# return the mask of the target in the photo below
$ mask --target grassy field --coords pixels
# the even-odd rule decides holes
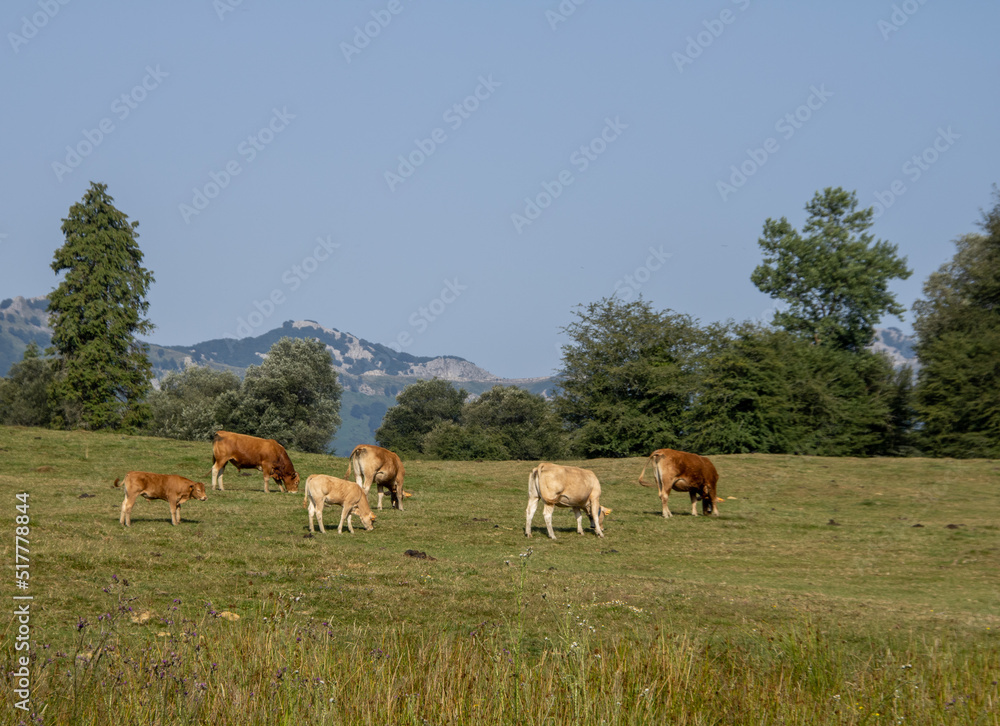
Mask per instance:
[[[0,723],[297,723],[676,723],[999,724],[1000,720],[1000,462],[914,459],[837,459],[753,455],[712,457],[720,473],[718,518],[691,517],[687,495],[672,496],[673,519],[663,520],[655,490],[637,485],[642,459],[567,462],[593,469],[602,481],[606,537],[578,536],[569,510],[555,511],[556,541],[547,539],[539,507],[530,541],[523,534],[530,462],[474,463],[407,461],[407,510],[380,512],[373,532],[335,533],[340,507],[327,508],[327,534],[310,536],[301,494],[264,494],[260,473],[227,471],[226,492],[210,492],[211,444],[103,434],[0,427],[0,489],[9,533],[1,539],[7,595],[31,594],[31,713],[18,710],[10,679],[2,687]],[[166,502],[137,501],[129,530],[117,522],[123,493],[110,485],[130,469],[179,474],[208,483],[209,499],[185,503],[180,527],[171,527]],[[30,578],[28,591],[14,590],[14,521],[18,492],[30,494]],[[299,473],[345,475],[346,459],[290,452]],[[16,617],[2,620],[4,670],[16,671]]]

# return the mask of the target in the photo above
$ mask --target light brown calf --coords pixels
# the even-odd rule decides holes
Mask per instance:
[[[391,498],[392,506],[402,511],[402,498],[411,495],[404,493],[403,484],[405,471],[399,456],[389,450],[373,445],[357,445],[349,457],[349,464],[346,476],[350,477],[353,467],[357,485],[362,488],[367,496],[373,482],[377,484],[378,498],[378,510],[382,510],[383,492],[388,492]]]
[[[167,475],[135,471],[129,471],[124,478],[125,498],[121,506],[120,523],[130,527],[130,514],[136,500],[139,496],[152,500],[157,499],[167,501],[170,506],[172,525],[180,525],[180,506],[191,498],[205,501],[207,497],[204,484],[176,475]],[[113,486],[118,487],[121,480],[116,479]]]
[[[662,516],[668,518],[672,516],[668,506],[669,491],[689,492],[691,501],[691,516],[697,516],[697,501],[701,498],[704,515],[719,516],[717,504],[724,501],[717,497],[717,489],[718,473],[710,460],[699,455],[667,449],[658,449],[651,454],[639,477],[639,483],[643,486],[652,487],[653,483],[647,483],[643,479],[646,467],[652,464],[655,480],[662,506]]]
[[[601,506],[599,502],[601,491],[599,480],[593,472],[575,467],[541,463],[529,474],[529,500],[526,511],[525,535],[531,538],[531,524],[539,499],[545,503],[543,514],[549,538],[555,539],[552,524],[552,514],[555,507],[571,508],[576,516],[578,533],[583,535],[582,514],[586,512],[592,523],[597,535],[603,537],[603,522],[606,514],[611,513],[612,509]]]
[[[372,530],[376,516],[370,508],[364,491],[353,482],[326,475],[311,475],[306,481],[303,507],[308,509],[309,525],[310,532],[314,532],[314,518],[318,521],[320,532],[325,533],[323,521],[323,509],[325,504],[342,504],[342,511],[337,533],[342,533],[345,518],[350,534],[354,532],[351,522],[352,515],[357,514],[366,530]]]

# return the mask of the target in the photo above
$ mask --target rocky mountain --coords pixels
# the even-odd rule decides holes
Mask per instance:
[[[372,442],[385,413],[395,402],[395,396],[407,386],[420,379],[442,378],[453,382],[472,396],[481,394],[494,385],[516,385],[541,395],[552,395],[553,378],[503,379],[462,358],[451,356],[426,357],[414,356],[311,321],[286,321],[282,326],[255,337],[239,339],[217,339],[184,346],[149,345],[149,354],[156,382],[171,371],[180,371],[191,365],[201,365],[242,375],[248,366],[260,364],[273,343],[284,336],[319,339],[330,351],[344,391],[341,410],[342,425],[334,441],[335,453],[346,456],[357,443]],[[6,375],[11,365],[21,359],[28,344],[35,340],[43,349],[50,344],[52,332],[48,326],[47,299],[16,297],[0,301],[0,373]]]
[[[248,366],[260,364],[273,343],[283,337],[320,339],[331,353],[344,390],[341,409],[342,425],[334,441],[334,451],[345,457],[357,443],[372,442],[385,413],[395,402],[396,395],[416,380],[436,377],[451,381],[471,395],[478,395],[495,385],[515,385],[543,395],[551,395],[555,382],[553,378],[503,379],[464,359],[455,356],[419,357],[368,341],[348,333],[325,327],[314,321],[285,321],[282,326],[255,337],[240,339],[218,339],[187,346],[150,346],[150,358],[157,378],[190,365],[203,365],[222,370],[230,370],[240,375]]]
[[[35,342],[43,349],[49,345],[53,331],[48,327],[47,299],[43,297],[26,298],[19,296],[0,301],[0,375],[6,376],[12,364],[21,360],[25,350],[31,342]]]
[[[343,422],[334,442],[337,455],[346,455],[358,443],[371,442],[386,411],[394,404],[396,395],[416,380],[436,377],[451,381],[474,397],[496,385],[516,385],[532,392],[552,396],[556,382],[554,378],[502,379],[466,360],[453,356],[423,357],[411,355],[308,320],[290,321],[259,336],[240,339],[216,339],[185,346],[150,345],[150,357],[156,379],[192,365],[201,365],[242,374],[248,366],[260,363],[273,343],[282,337],[317,338],[330,350],[344,390],[341,411]],[[27,345],[33,340],[43,348],[49,345],[52,332],[48,325],[46,297],[15,297],[0,301],[0,374],[6,375],[11,365],[20,360]],[[894,328],[877,329],[872,349],[886,352],[897,366],[917,367],[913,338]]]
[[[914,336],[905,334],[897,328],[891,327],[883,329],[876,329],[875,339],[869,348],[877,352],[884,352],[890,357],[895,367],[900,368],[909,365],[915,372],[920,366],[914,348],[916,341]]]

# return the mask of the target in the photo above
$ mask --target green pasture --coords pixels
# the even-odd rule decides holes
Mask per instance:
[[[687,494],[672,495],[673,519],[663,520],[655,490],[636,484],[643,459],[564,462],[593,469],[602,483],[606,537],[578,536],[569,510],[555,511],[556,541],[547,539],[539,506],[530,540],[523,535],[528,475],[535,462],[407,462],[405,511],[379,511],[374,531],[336,534],[339,507],[326,508],[327,534],[310,536],[301,494],[264,493],[260,473],[226,471],[226,492],[210,491],[211,444],[103,434],[0,427],[0,490],[9,534],[0,539],[10,595],[31,594],[32,709],[47,723],[102,723],[114,711],[123,723],[603,723],[998,723],[1000,656],[1000,462],[987,460],[853,459],[749,455],[712,457],[719,472],[720,517],[691,517]],[[166,502],[138,500],[128,530],[117,522],[123,493],[111,483],[131,469],[178,474],[207,483],[208,501],[185,503],[180,527],[171,526]],[[20,491],[29,493],[30,578],[28,591],[14,590],[14,519]],[[299,473],[345,475],[346,459],[289,452]],[[31,722],[25,713],[4,705],[0,723]],[[171,661],[175,679],[154,675],[156,658]],[[13,643],[16,624],[10,617],[0,621],[4,643]],[[15,651],[6,645],[0,664],[13,668]],[[143,711],[143,695],[156,692],[151,711]],[[133,685],[111,692],[108,686],[124,678]]]

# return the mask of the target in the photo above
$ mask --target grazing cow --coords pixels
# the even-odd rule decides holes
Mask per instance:
[[[140,495],[149,500],[159,499],[167,501],[170,505],[172,525],[180,525],[180,506],[191,498],[205,501],[207,497],[204,484],[176,475],[167,475],[135,471],[129,471],[124,478],[125,498],[121,506],[120,523],[125,526],[131,526],[130,514],[136,500]],[[120,478],[114,481],[115,488],[119,486]]]
[[[373,445],[357,445],[350,455],[346,476],[351,477],[353,469],[357,485],[362,488],[367,496],[373,482],[377,484],[378,498],[378,510],[382,510],[382,502],[385,491],[390,494],[392,506],[403,511],[402,501],[404,497],[409,496],[403,489],[405,471],[399,456],[389,450]]]
[[[351,522],[352,515],[357,514],[366,530],[372,530],[376,516],[370,508],[365,494],[361,488],[349,481],[326,475],[311,475],[306,480],[303,507],[308,509],[310,532],[314,532],[314,518],[318,521],[320,532],[325,533],[323,521],[323,509],[325,504],[342,504],[342,511],[337,533],[341,533],[346,518],[349,533],[354,532]]]
[[[218,431],[213,438],[213,448],[212,487],[224,491],[222,474],[227,464],[233,463],[237,470],[255,468],[263,472],[264,492],[269,493],[268,485],[269,479],[273,478],[285,492],[291,493],[298,492],[299,478],[284,448],[274,439],[264,439],[247,435],[222,431]]]
[[[653,483],[644,481],[643,476],[648,465],[652,464],[656,484],[662,504],[663,517],[668,518],[672,516],[668,506],[668,498],[670,491],[689,492],[692,506],[691,516],[697,516],[697,500],[701,498],[704,514],[718,516],[717,504],[724,501],[717,497],[718,473],[710,460],[699,455],[667,449],[658,449],[651,454],[639,477],[639,483],[643,486],[652,487]]]
[[[545,503],[543,514],[549,538],[555,539],[552,524],[552,514],[555,507],[563,507],[572,508],[576,517],[578,533],[583,534],[582,514],[586,512],[598,536],[604,537],[602,526],[605,515],[612,512],[610,508],[602,507],[599,502],[601,491],[599,480],[593,472],[575,467],[541,463],[530,473],[528,487],[529,500],[526,511],[525,535],[531,538],[531,524],[539,499]]]

